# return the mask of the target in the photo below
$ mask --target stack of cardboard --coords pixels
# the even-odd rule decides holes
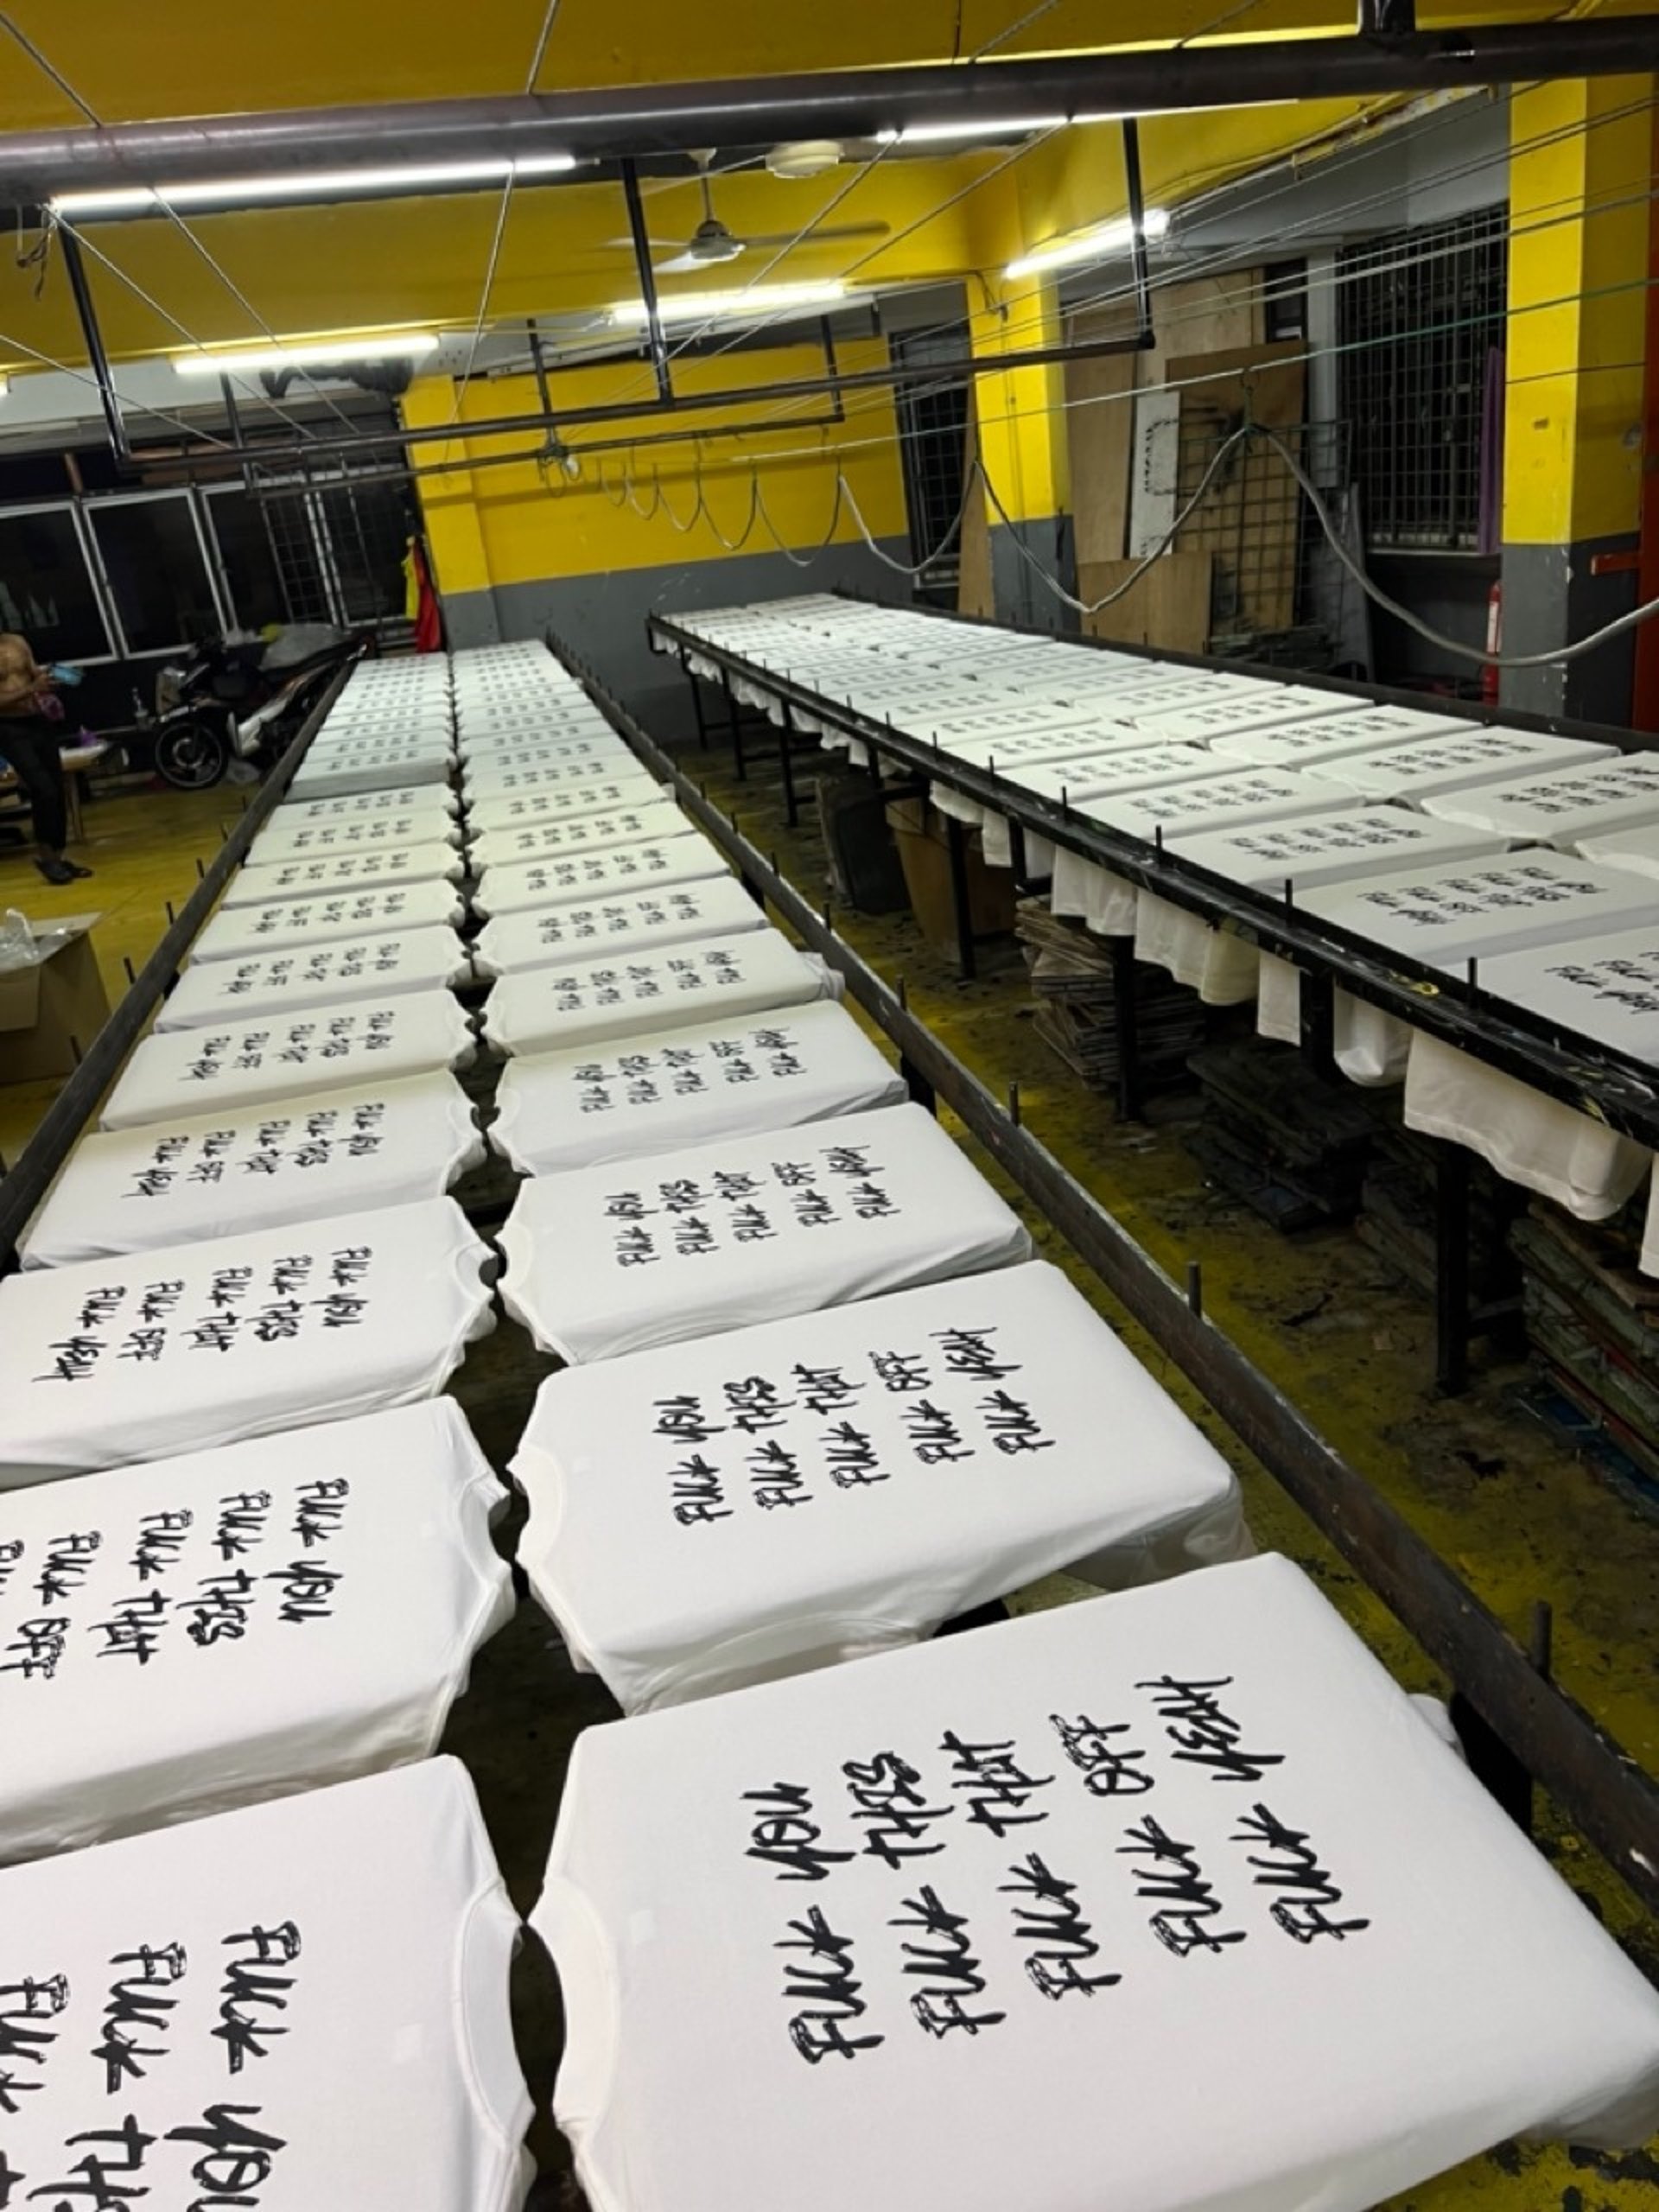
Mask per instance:
[[[1041,899],[1021,901],[1015,922],[1036,1004],[1036,1033],[1090,1087],[1109,1091],[1116,1086],[1120,1066],[1112,958],[1109,944],[1077,922],[1052,916]],[[1190,1055],[1204,1041],[1204,1011],[1196,995],[1149,965],[1137,964],[1135,970],[1136,1027],[1141,1085],[1153,1090],[1182,1077]]]
[[[1284,1232],[1352,1220],[1357,1208],[1376,1133],[1376,1109],[1367,1094],[1313,1072],[1294,1049],[1247,1037],[1196,1052],[1189,1062],[1203,1089],[1203,1116],[1184,1134],[1184,1142],[1215,1182]]]
[[[1545,1387],[1544,1409],[1571,1427],[1628,1491],[1637,1492],[1649,1509],[1659,1507],[1659,1283],[1637,1272],[1644,1193],[1611,1222],[1592,1225],[1576,1221],[1547,1201],[1539,1200],[1511,1226],[1510,1245],[1522,1267],[1524,1314],[1529,1342]]]

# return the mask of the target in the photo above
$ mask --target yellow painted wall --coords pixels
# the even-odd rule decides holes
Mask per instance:
[[[1653,139],[1651,77],[1542,85],[1516,92],[1512,109],[1511,238],[1503,537],[1513,544],[1561,544],[1633,531],[1639,520],[1643,461],[1643,369]]]
[[[451,594],[514,584],[722,559],[733,549],[748,554],[776,551],[779,537],[794,551],[810,551],[824,542],[854,543],[861,532],[847,502],[836,515],[836,474],[842,470],[868,526],[876,537],[905,538],[908,528],[893,404],[888,396],[862,394],[841,429],[792,428],[789,418],[825,414],[829,401],[790,402],[775,432],[681,446],[589,456],[576,483],[531,461],[423,479],[422,495],[441,588]],[[811,346],[794,346],[674,365],[676,387],[688,395],[822,375],[823,353]],[[650,374],[638,361],[554,373],[554,407],[575,410],[648,395]],[[461,424],[536,410],[536,385],[529,376],[470,385],[462,401]],[[770,413],[782,404],[761,399],[743,410],[701,412],[569,431],[569,443],[671,428],[691,429]],[[454,386],[447,378],[417,381],[404,404],[409,423],[448,423],[454,412]],[[537,442],[536,430],[418,448],[422,462],[516,452]],[[885,342],[869,340],[839,348],[840,365],[849,372],[883,363]],[[757,477],[775,537],[751,504],[751,481]],[[696,520],[700,482],[709,516]]]

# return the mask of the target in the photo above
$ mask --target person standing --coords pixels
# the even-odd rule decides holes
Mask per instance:
[[[37,665],[27,639],[15,632],[0,633],[0,753],[15,772],[29,799],[36,844],[35,865],[47,881],[58,886],[90,876],[93,871],[67,859],[67,798],[58,735],[62,712],[53,692],[51,676]]]

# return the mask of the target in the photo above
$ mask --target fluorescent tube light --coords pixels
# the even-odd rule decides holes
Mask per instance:
[[[1052,116],[997,121],[962,121],[957,123],[914,125],[877,132],[876,137],[879,143],[911,145],[944,143],[963,139],[1008,137],[1064,128],[1071,118]]]
[[[1103,259],[1129,250],[1133,240],[1132,225],[1126,218],[1091,229],[1041,248],[1009,264],[1003,273],[1009,280],[1052,269]],[[1143,219],[1143,234],[1149,244],[1161,240],[1168,232],[1170,215],[1162,209],[1147,209]]]
[[[744,317],[760,320],[779,311],[807,311],[848,303],[847,286],[838,281],[760,285],[746,289],[685,293],[662,297],[658,304],[664,322]],[[618,327],[645,328],[650,321],[644,299],[635,298],[616,303],[608,311],[610,321]]]
[[[577,166],[573,156],[550,155],[437,164],[321,171],[283,172],[252,177],[72,192],[57,196],[48,203],[52,211],[69,217],[130,213],[147,209],[218,207],[227,209],[272,201],[322,202],[429,188],[440,192],[446,188],[569,173]]]
[[[434,334],[404,333],[378,337],[355,337],[274,345],[234,350],[202,349],[172,356],[175,372],[184,378],[202,378],[342,365],[355,362],[423,359],[436,350],[440,341]]]
[[[1141,110],[1014,118],[1002,121],[965,119],[956,123],[925,124],[876,132],[876,142],[887,145],[915,145],[1039,133],[1068,127],[1151,119],[1160,116],[1228,111],[1224,106],[1210,105],[1178,110]],[[1274,99],[1236,104],[1240,108],[1281,106],[1295,104],[1288,100]]]

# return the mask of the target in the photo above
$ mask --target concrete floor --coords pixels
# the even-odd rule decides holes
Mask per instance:
[[[1566,1687],[1646,1765],[1659,1765],[1653,1673],[1659,1529],[1628,1507],[1521,1406],[1522,1368],[1484,1369],[1467,1398],[1449,1404],[1433,1396],[1427,1310],[1344,1231],[1287,1241],[1210,1188],[1173,1134],[1116,1125],[1108,1105],[1083,1089],[1032,1033],[1021,970],[963,985],[906,918],[846,918],[848,939],[888,978],[904,974],[913,1008],[996,1091],[1018,1080],[1026,1116],[1052,1150],[1171,1271],[1203,1261],[1207,1311],[1457,1567],[1495,1611],[1519,1628],[1540,1596],[1555,1606],[1557,1669]],[[514,1900],[527,1910],[538,1887],[566,1758],[581,1729],[616,1716],[607,1694],[572,1669],[543,1616],[530,1603],[480,1656],[445,1742],[471,1769]],[[186,897],[237,796],[164,794],[105,802],[89,820],[93,882],[54,893],[16,861],[0,855],[0,908],[16,903],[35,916],[100,907],[99,959],[117,997],[124,951],[138,963],[165,925],[164,899]],[[1021,1209],[1045,1255],[1062,1265],[1239,1469],[1257,1541],[1297,1558],[1408,1688],[1440,1688],[1428,1663],[1363,1586],[1041,1224]],[[1659,2147],[1623,2158],[1507,2146],[1392,2202],[1397,2212],[1654,2212]],[[534,2212],[579,2207],[563,2148],[545,2114],[561,2034],[556,1982],[536,1946],[520,1956],[513,1990],[522,2056],[540,2109],[531,2142],[543,2166]],[[454,1388],[490,1458],[504,1467],[545,1362],[510,1325],[472,1352]],[[696,769],[799,885],[817,893],[824,871],[817,836],[785,830],[768,768],[739,788],[715,753]],[[1651,1970],[1659,1967],[1659,1941],[1595,1856],[1546,1816],[1543,1843],[1564,1875]],[[51,1086],[0,1086],[0,1151],[12,1158],[50,1097]],[[1079,1592],[1058,1578],[1018,1599],[1020,1606],[1064,1601]]]

